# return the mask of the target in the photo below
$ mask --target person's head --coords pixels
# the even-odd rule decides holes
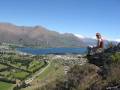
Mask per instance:
[[[100,33],[96,33],[96,38],[99,39],[101,38],[101,34]]]

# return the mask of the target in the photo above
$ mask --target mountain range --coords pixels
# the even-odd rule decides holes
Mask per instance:
[[[13,24],[9,23],[0,23],[0,42],[11,43],[17,44],[21,44],[25,46],[32,46],[45,47],[43,48],[48,47],[85,47],[86,45],[84,41],[73,34],[71,33],[66,33],[62,34],[58,32],[52,31],[41,26],[33,26],[35,27],[27,26],[17,26]]]

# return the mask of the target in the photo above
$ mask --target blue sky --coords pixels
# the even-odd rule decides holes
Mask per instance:
[[[82,35],[88,37],[94,37],[96,32],[100,32],[105,38],[112,39],[117,40],[115,39],[120,39],[120,0],[0,0],[0,22],[9,22],[18,25],[32,26],[39,25],[43,26],[51,30],[52,30],[64,33],[65,32],[77,34]]]

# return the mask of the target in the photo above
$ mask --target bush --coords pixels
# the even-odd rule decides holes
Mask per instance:
[[[111,55],[113,63],[120,63],[120,53],[118,52],[114,53],[113,55]]]

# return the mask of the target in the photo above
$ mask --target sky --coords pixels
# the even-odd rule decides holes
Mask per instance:
[[[119,40],[120,42],[120,0],[0,0],[0,22],[5,22],[12,23],[16,25],[23,26],[33,26],[40,25],[49,29],[55,31],[62,33],[72,33],[77,35],[81,37],[85,36],[86,37],[94,37],[96,32],[100,32],[104,38],[106,38],[112,40]]]

